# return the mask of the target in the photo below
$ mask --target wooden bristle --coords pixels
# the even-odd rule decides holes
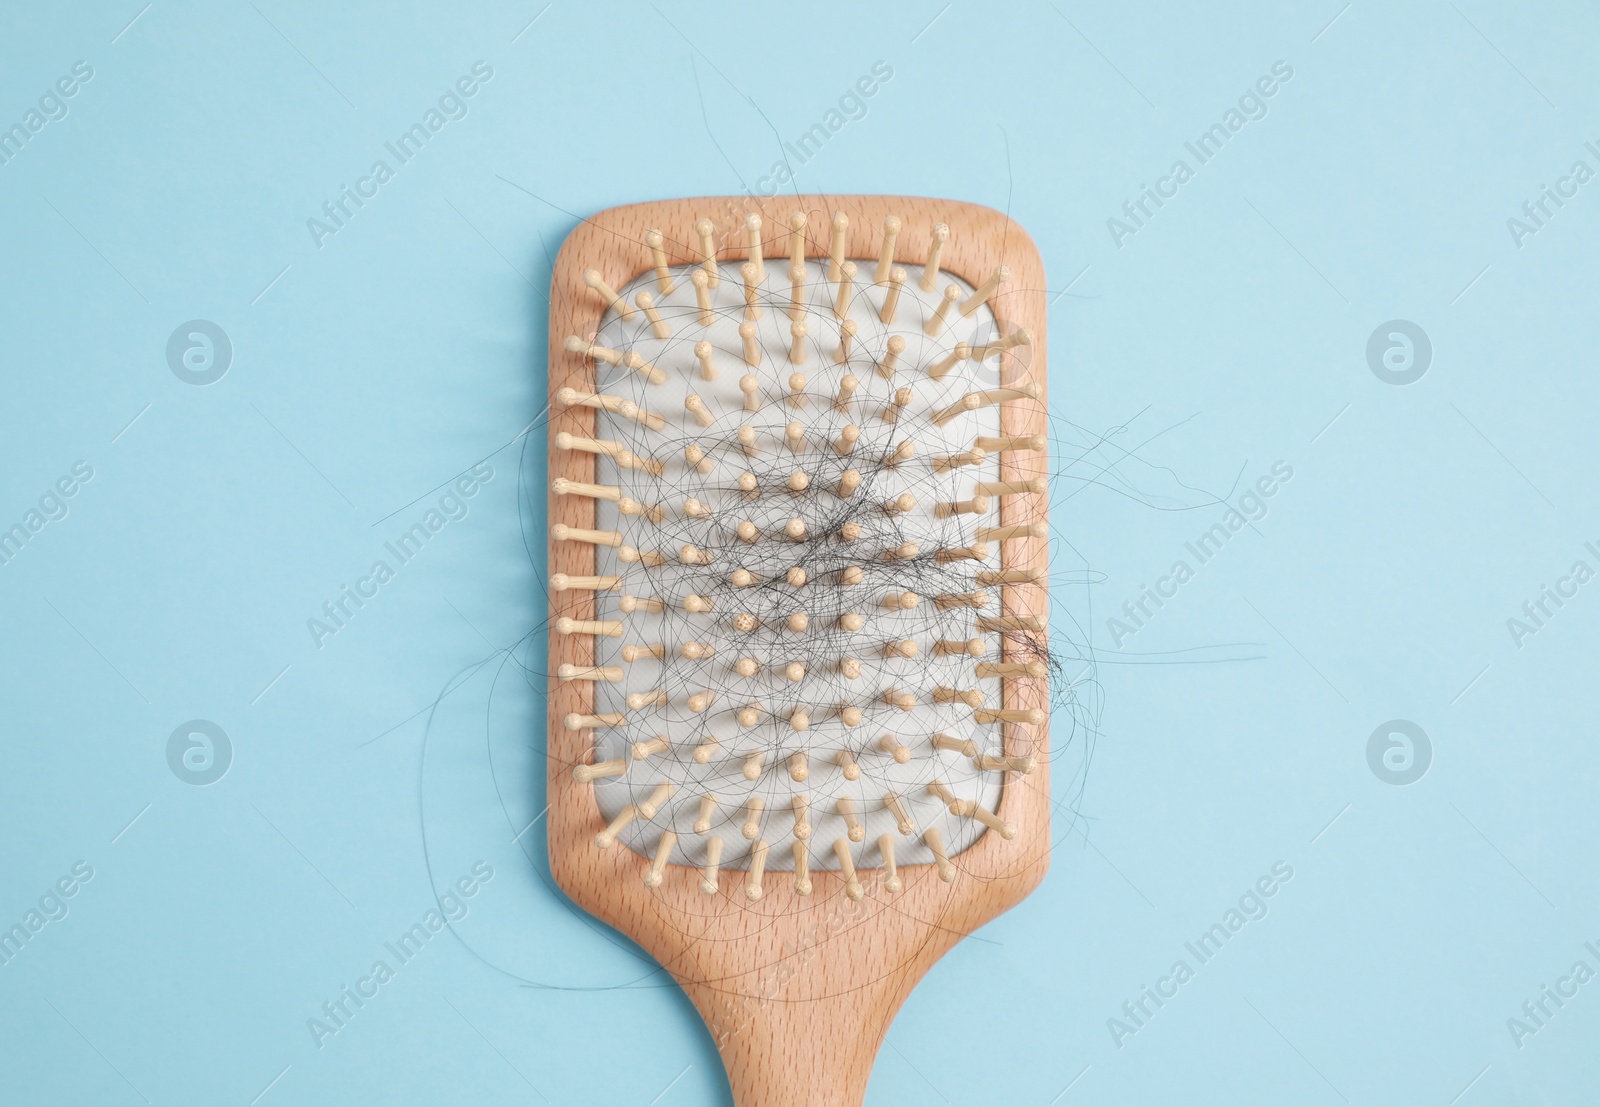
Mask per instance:
[[[638,815],[638,809],[632,805],[628,805],[600,832],[594,837],[594,844],[597,849],[604,850],[609,849],[615,842],[618,836]]]
[[[986,616],[978,618],[977,625],[979,630],[986,633],[1015,631],[1041,633],[1045,629],[1040,616],[1026,615],[1028,616]]]
[[[564,340],[564,347],[568,352],[616,366],[622,362],[623,352],[594,344],[576,336],[570,336]],[[648,293],[641,293],[642,296],[648,297]]]
[[[900,388],[894,394],[890,402],[882,408],[881,419],[886,423],[897,423],[901,415],[914,396],[913,390],[907,388]]]
[[[888,288],[879,312],[880,321],[886,325],[893,325],[902,290],[908,274],[904,268],[896,266],[891,270],[888,282]]]
[[[761,828],[761,817],[766,803],[761,796],[753,796],[747,801],[746,810],[746,819],[742,828],[742,834],[747,839],[754,839],[759,836]]]
[[[695,344],[694,353],[700,367],[700,379],[704,381],[713,381],[717,379],[718,373],[713,360],[713,348],[709,342],[703,340]]]
[[[1020,345],[1029,345],[1032,341],[1032,332],[1026,328],[1022,328],[996,342],[991,342],[975,348],[972,355],[973,360],[981,362],[991,357],[1002,356],[1004,352]]]
[[[710,830],[712,817],[715,813],[717,805],[716,797],[710,794],[701,797],[697,817],[692,828],[696,834],[705,834]]]
[[[709,837],[706,843],[706,862],[703,869],[703,875],[700,887],[703,894],[712,895],[718,891],[718,873],[723,847],[723,839],[719,837]]]
[[[648,230],[645,236],[646,245],[651,251],[659,294],[663,297],[670,295],[674,286],[671,276],[668,260],[664,247],[665,241],[663,234],[658,230]]]
[[[979,528],[975,534],[978,542],[1001,541],[1014,538],[1029,537],[1042,538],[1048,535],[1047,525],[1041,519],[1031,522]]]
[[[941,518],[948,518],[965,514],[986,514],[990,508],[990,500],[983,496],[975,496],[965,501],[948,501],[935,504],[935,516]]]
[[[978,482],[973,488],[974,495],[999,497],[1028,494],[1044,494],[1047,490],[1047,485],[1043,477],[1023,480]]]
[[[658,339],[669,339],[672,334],[670,327],[664,320],[659,311],[654,304],[654,300],[649,292],[641,290],[635,297],[636,303],[644,313],[652,328],[653,335]]]
[[[760,319],[762,315],[759,298],[760,286],[763,274],[760,268],[754,262],[745,262],[740,268],[744,293],[744,315],[746,321],[755,321]]]
[[[948,354],[930,366],[927,371],[931,380],[940,380],[950,372],[958,363],[969,359],[971,351],[970,347],[967,343],[963,342],[957,344]],[[974,403],[969,407],[962,408],[962,410],[975,410],[978,404]],[[942,425],[940,416],[936,415],[934,419],[935,423]]]
[[[697,445],[690,445],[685,448],[684,453],[686,462],[702,475],[708,475],[715,469],[715,463],[707,456],[702,448]]]
[[[634,309],[623,300],[604,280],[600,272],[595,269],[588,269],[583,274],[584,283],[600,295],[608,307],[617,313],[624,322],[633,319]]]
[[[899,709],[904,712],[908,712],[914,709],[918,703],[916,695],[907,691],[892,688],[885,691],[881,697],[883,702]]]
[[[887,340],[885,354],[880,360],[876,368],[877,374],[886,379],[892,379],[894,375],[899,358],[905,348],[905,339],[899,335],[893,335]]]
[[[981,709],[974,712],[973,718],[976,723],[1020,722],[1038,725],[1044,721],[1045,714],[1042,709],[1035,708],[1031,709]]]
[[[935,749],[955,752],[970,758],[976,756],[978,751],[976,742],[971,739],[959,739],[947,734],[942,733],[933,735],[930,743]]]
[[[695,291],[698,311],[697,322],[702,326],[710,326],[714,319],[713,307],[708,290],[711,282],[705,270],[700,270],[691,275],[691,283]]]
[[[1046,439],[1041,435],[997,437],[981,436],[975,440],[974,447],[991,452],[1026,450],[1038,451],[1046,449]]]
[[[762,220],[759,214],[752,212],[745,216],[745,229],[749,260],[746,264],[752,268],[752,274],[746,277],[747,284],[752,283],[759,285],[765,282],[766,273],[764,263],[761,238]]]
[[[839,332],[840,338],[834,354],[835,363],[846,364],[850,360],[853,341],[858,330],[856,322],[851,319],[846,319],[841,322]],[[846,380],[855,382],[856,378],[847,376]]]
[[[807,896],[811,894],[813,887],[809,874],[809,852],[805,839],[797,838],[792,847],[794,866],[793,888],[796,895]]]
[[[1016,827],[1009,822],[1002,820],[994,813],[971,800],[961,800],[949,805],[949,810],[955,815],[974,818],[988,828],[996,831],[1002,839],[1011,840],[1016,836]]]
[[[703,218],[696,222],[695,229],[700,241],[703,260],[702,265],[709,287],[716,288],[721,281],[716,259],[715,234],[715,225],[711,219]]]
[[[978,572],[974,578],[976,584],[987,586],[1026,583],[1042,585],[1045,581],[1044,572],[1039,569],[1023,569],[1021,570],[986,570]]]
[[[627,368],[637,372],[653,385],[659,385],[665,382],[667,378],[665,372],[644,359],[641,355],[634,352],[624,354],[622,364]]]
[[[874,283],[881,286],[890,281],[897,238],[902,224],[898,217],[891,215],[884,218],[883,231]],[[902,281],[904,277],[902,269]]]
[[[895,853],[895,843],[892,835],[884,834],[879,837],[878,844],[882,859],[884,873],[883,886],[887,892],[893,894],[898,893],[903,889],[903,884],[897,872]]]
[[[803,840],[809,837],[811,832],[811,825],[809,821],[809,797],[804,793],[799,793],[794,796],[791,806],[794,818],[794,828],[793,833],[797,840]]]
[[[888,791],[883,798],[884,806],[893,813],[897,821],[897,828],[902,835],[911,837],[915,832],[915,824],[903,797],[893,791]]]
[[[1013,771],[1023,775],[1031,774],[1037,767],[1037,760],[1029,756],[1006,756],[978,755],[973,758],[974,767],[981,771]]]
[[[897,763],[905,764],[911,760],[911,750],[898,738],[891,734],[885,733],[877,743],[877,748],[883,752],[890,754]]]
[[[635,742],[631,748],[631,755],[634,760],[643,761],[654,755],[667,752],[671,747],[667,737],[659,735],[649,741]]]
[[[888,516],[902,515],[911,512],[916,507],[916,498],[912,493],[906,492],[890,500],[884,501],[881,507],[882,512]]]
[[[951,283],[945,290],[941,300],[924,325],[925,332],[931,336],[940,335],[948,324],[950,312],[961,295],[960,287]]]
[[[557,620],[555,626],[557,633],[564,635],[580,634],[618,637],[624,632],[621,620],[577,620],[564,617]]]
[[[630,693],[627,697],[627,708],[632,712],[636,712],[644,707],[667,707],[667,688],[657,688],[647,693]]]
[[[850,843],[845,837],[834,840],[833,850],[840,863],[840,870],[845,883],[847,897],[854,901],[859,901],[863,896],[863,889],[856,875],[854,863],[850,850]]]
[[[972,296],[962,302],[959,309],[962,316],[967,317],[973,314],[977,308],[987,301],[999,285],[1010,278],[1009,266],[1000,265],[993,272],[975,291]]]
[[[762,361],[761,349],[756,340],[757,327],[754,322],[746,321],[740,324],[739,329],[742,345],[742,359],[747,367],[754,368],[759,367]],[[741,389],[747,393],[752,392],[759,382],[756,378],[747,376],[741,378]],[[753,387],[747,390],[744,386],[746,381],[753,381]],[[746,410],[755,410],[746,402]]]
[[[747,872],[745,890],[746,898],[752,902],[760,901],[763,893],[762,882],[770,845],[765,841],[756,841],[752,847],[749,868]]]
[[[833,303],[833,312],[837,318],[843,319],[849,316],[849,306],[854,293],[854,282],[857,272],[857,267],[854,262],[846,262],[841,266]]]
[[[551,482],[551,491],[558,495],[575,495],[618,502],[621,497],[621,489],[615,486],[603,486],[574,481],[558,477]]]
[[[849,841],[860,843],[865,838],[865,829],[857,814],[854,800],[847,796],[839,798],[836,802],[835,807],[836,812],[847,824]]]
[[[827,274],[829,280],[838,281],[844,256],[849,219],[844,213],[838,212],[832,218],[832,232],[829,251],[829,264]]]
[[[802,211],[795,211],[789,216],[790,238],[790,252],[791,268],[805,268],[805,239],[804,234],[808,221],[807,214]]]
[[[935,687],[932,698],[934,702],[943,704],[962,703],[970,707],[977,708],[983,706],[986,700],[985,694],[979,689],[957,689],[942,685]]]
[[[987,459],[988,455],[986,451],[975,446],[972,450],[932,459],[932,466],[936,472],[951,470],[965,466],[982,465]]]
[[[620,666],[579,666],[564,664],[558,667],[558,678],[562,680],[581,681],[602,681],[610,683],[621,683],[624,678],[624,669]]]
[[[705,405],[700,396],[691,393],[685,398],[684,406],[694,417],[701,427],[709,427],[714,422],[714,418]]]
[[[558,573],[550,577],[550,587],[552,591],[561,592],[573,590],[612,591],[620,586],[622,578],[618,575],[574,575]]]
[[[628,762],[622,758],[617,758],[591,765],[581,765],[575,766],[572,773],[574,780],[580,783],[588,783],[598,779],[620,776],[626,772]]]
[[[1037,679],[1047,677],[1049,669],[1046,663],[1040,659],[1024,662],[986,662],[978,664],[975,668],[974,675],[980,678],[1028,677]]]
[[[920,602],[920,597],[917,593],[909,591],[898,592],[890,590],[881,600],[882,606],[890,610],[914,610]]]
[[[618,599],[618,608],[625,614],[632,614],[636,612],[659,613],[665,609],[665,601],[658,597],[639,597],[629,594],[625,594]]]
[[[628,564],[641,564],[648,568],[658,568],[666,563],[666,557],[660,550],[640,550],[624,545],[618,548],[618,560]]]
[[[806,310],[805,295],[805,284],[808,270],[803,265],[792,267],[789,272],[790,284],[790,305],[788,311],[789,318],[794,321],[803,318]]]
[[[662,884],[666,865],[677,840],[677,834],[670,829],[663,831],[658,842],[657,851],[643,878],[645,886],[649,888],[657,888]]]
[[[956,877],[955,867],[948,857],[941,832],[937,827],[930,826],[923,831],[923,839],[935,855],[939,879],[946,883],[952,883]]]
[[[943,222],[933,225],[930,238],[930,251],[919,286],[925,292],[933,292],[939,275],[942,250],[949,236],[949,227]]]
[[[760,452],[756,443],[757,437],[755,429],[749,426],[741,426],[737,432],[736,437],[742,453],[747,457],[758,457]]]

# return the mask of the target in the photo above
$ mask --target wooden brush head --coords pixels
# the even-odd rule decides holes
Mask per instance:
[[[1036,448],[1045,432],[1045,313],[1043,264],[1027,233],[1002,214],[973,204],[884,196],[801,196],[761,203],[733,196],[614,207],[583,222],[564,243],[551,280],[550,373],[551,662],[548,823],[552,873],[573,901],[644,946],[675,977],[707,1020],[740,1105],[858,1104],[887,1025],[920,977],[958,939],[1023,899],[1045,875],[1049,850],[1048,686],[1042,635],[1046,609],[1045,454]],[[666,707],[666,688],[622,692],[632,665],[658,665],[652,647],[692,660],[770,669],[777,684],[820,680],[817,655],[779,665],[738,655],[738,567],[710,545],[676,541],[686,527],[728,524],[711,494],[656,504],[598,478],[661,471],[649,444],[712,433],[731,415],[710,399],[716,385],[737,413],[786,406],[796,438],[727,432],[724,453],[681,444],[671,463],[703,477],[741,451],[758,460],[830,447],[839,458],[918,410],[909,386],[959,373],[975,358],[990,358],[989,387],[960,391],[926,413],[926,426],[960,428],[969,411],[998,409],[989,452],[969,440],[936,456],[882,454],[877,460],[953,477],[986,464],[971,495],[930,506],[887,496],[857,528],[918,513],[990,535],[987,562],[970,548],[884,549],[885,563],[955,566],[986,584],[919,597],[907,588],[875,589],[843,614],[824,603],[810,607],[852,635],[877,613],[969,616],[974,638],[925,636],[913,666],[910,639],[860,636],[876,657],[917,670],[957,657],[985,680],[871,689],[855,712],[965,711],[996,739],[996,752],[982,752],[967,731],[824,739],[823,715],[853,728],[846,705],[767,702],[788,723],[783,742],[737,750],[737,732],[628,733],[629,718]],[[925,788],[972,832],[956,843],[916,815],[930,796],[892,788],[881,804],[841,812],[822,783],[901,771],[916,756],[964,760],[978,780],[1002,781],[994,810],[936,777]],[[595,789],[668,755],[688,766],[731,767],[728,780],[775,781],[788,793],[654,784],[635,789],[608,829]],[[936,320],[909,322],[939,345],[892,333],[914,302],[958,319],[964,307],[993,311],[995,337],[962,343]],[[605,318],[672,334],[683,352],[670,360],[600,343]],[[847,494],[841,468],[796,462],[785,487],[753,489],[760,498]],[[718,571],[728,582],[720,592],[620,587],[619,559],[630,573]],[[706,621],[707,633],[655,643],[622,636],[627,619],[659,619],[666,607]],[[777,587],[836,588],[851,583],[844,569],[802,557]],[[786,540],[819,551],[816,519],[796,511],[790,533],[729,538],[731,543]],[[708,685],[685,703],[692,713],[756,711]],[[797,255],[826,273],[828,295],[799,303],[808,279],[792,263]],[[715,347],[696,333],[743,307]],[[802,602],[779,633],[815,634]],[[808,435],[831,415],[870,403],[871,412]],[[597,434],[597,418],[636,430],[627,440]],[[637,542],[655,526],[675,539],[670,550]],[[920,288],[932,251],[942,275],[931,289]],[[929,856],[935,863],[885,864],[899,842],[901,856]],[[602,393],[600,374],[636,386]],[[960,279],[966,294],[944,295],[945,275]],[[640,844],[635,831],[647,819],[659,828]],[[598,765],[597,737],[616,753]],[[649,284],[618,296],[644,273]]]

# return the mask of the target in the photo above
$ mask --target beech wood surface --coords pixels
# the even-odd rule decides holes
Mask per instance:
[[[552,873],[578,905],[639,943],[676,977],[714,1034],[738,1107],[857,1107],[862,1101],[875,1056],[893,1016],[922,976],[957,940],[1024,899],[1046,874],[1050,850],[1048,716],[1042,725],[1005,723],[1004,754],[1038,760],[1031,775],[1006,773],[998,815],[1019,829],[1011,842],[991,830],[953,860],[959,875],[952,885],[939,881],[933,865],[898,866],[902,892],[885,891],[880,869],[859,869],[866,895],[858,902],[846,898],[844,873],[812,868],[810,896],[795,895],[789,873],[768,873],[759,902],[745,899],[743,871],[725,870],[716,895],[701,892],[701,868],[666,864],[658,888],[643,883],[650,861],[620,844],[598,851],[591,840],[603,827],[591,784],[574,781],[572,768],[591,760],[594,731],[566,731],[567,713],[593,713],[593,684],[549,679],[547,824]],[[1007,401],[1002,408],[1002,435],[1047,435],[1045,276],[1037,248],[1021,227],[994,209],[960,202],[912,197],[805,195],[773,198],[715,197],[661,201],[612,208],[587,219],[568,235],[553,269],[549,337],[549,477],[594,482],[595,455],[554,447],[557,432],[594,437],[595,411],[555,404],[560,387],[594,391],[593,365],[563,346],[568,335],[593,338],[607,306],[581,275],[592,267],[611,288],[622,288],[654,263],[644,232],[660,228],[671,265],[698,264],[702,259],[695,221],[710,217],[721,263],[745,261],[744,214],[759,212],[769,285],[781,284],[789,248],[789,213],[805,210],[807,257],[827,257],[834,211],[850,216],[846,254],[868,275],[877,263],[886,215],[901,218],[894,263],[921,266],[927,257],[934,223],[949,224],[940,267],[977,287],[1002,263],[1012,272],[989,302],[1003,333],[1025,325],[1034,340],[1005,354],[1003,385],[1028,377],[1041,389],[1038,401]],[[1024,537],[999,542],[999,568],[1048,570],[1048,538]],[[596,574],[595,547],[584,543],[550,541],[550,573]],[[1035,582],[1000,587],[1003,613],[1048,615],[1046,588]],[[1003,707],[1049,709],[1048,686],[1026,675],[1002,680]],[[593,529],[595,502],[584,497],[551,495],[548,522]],[[591,637],[550,633],[550,666],[595,664]],[[1001,480],[1048,477],[1048,451],[1010,451],[1002,456]],[[594,619],[592,591],[549,592],[549,618]],[[1048,495],[1028,493],[1000,499],[1001,524],[1045,518]],[[1006,639],[1004,660],[1030,661]]]

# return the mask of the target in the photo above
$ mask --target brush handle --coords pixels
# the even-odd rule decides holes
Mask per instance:
[[[736,1107],[861,1107],[876,1055],[896,1014],[924,974],[964,935],[1021,899],[1042,877],[1047,861],[1042,841],[1034,841],[1017,858],[1023,864],[988,884],[970,880],[950,884],[936,878],[934,866],[901,867],[891,893],[881,886],[879,871],[868,874],[862,899],[851,900],[841,873],[813,872],[814,894],[801,897],[779,881],[762,901],[766,914],[743,910],[725,915],[706,928],[705,941],[659,932],[643,943],[672,972],[703,1018],[722,1057]],[[1001,853],[1010,847],[990,834],[978,850]]]
[[[764,1011],[723,1045],[721,1052],[736,1107],[861,1107],[881,1036],[864,1025],[853,995],[831,1000],[796,1002],[770,1001]]]
[[[915,929],[893,924],[891,931],[869,938],[860,924],[878,912],[868,902],[861,918],[846,917],[840,909],[844,897],[836,895],[833,908],[808,904],[794,914],[807,924],[791,940],[766,946],[768,962],[756,971],[711,968],[725,956],[713,949],[690,952],[711,978],[680,982],[709,1027],[727,1072],[735,1107],[861,1107],[875,1058],[893,1017],[927,968],[953,943],[956,935],[941,931],[917,936]],[[866,964],[900,964],[901,970],[862,982]],[[942,898],[946,888],[929,879],[927,890]],[[836,879],[835,874],[818,874],[819,890]],[[814,945],[805,944],[819,933],[829,935]]]

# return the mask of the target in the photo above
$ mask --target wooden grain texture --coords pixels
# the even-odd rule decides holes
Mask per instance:
[[[620,845],[602,852],[591,845],[602,824],[591,785],[574,782],[571,767],[591,760],[593,731],[568,732],[562,723],[567,713],[593,711],[592,684],[549,681],[549,850],[554,878],[577,904],[638,942],[676,978],[704,1017],[721,1054],[738,1107],[852,1106],[861,1104],[876,1053],[895,1013],[927,970],[960,938],[1022,900],[1044,878],[1050,848],[1048,725],[1006,724],[1005,754],[1037,757],[1039,768],[1029,776],[1007,773],[998,814],[1019,828],[1009,843],[991,830],[954,859],[960,874],[953,884],[941,883],[931,865],[899,867],[905,890],[892,895],[881,887],[879,870],[860,870],[867,895],[857,903],[846,898],[840,873],[813,869],[813,894],[798,897],[781,874],[768,875],[765,896],[755,905],[744,899],[742,873],[726,871],[716,896],[699,891],[699,869],[669,864],[661,887],[648,890],[640,879],[649,861]],[[992,209],[966,203],[911,197],[809,195],[761,202],[738,196],[672,200],[611,208],[585,221],[566,239],[553,270],[549,338],[550,442],[559,431],[593,435],[594,411],[558,408],[553,397],[561,387],[593,390],[594,368],[562,346],[566,335],[593,336],[606,306],[580,279],[592,267],[615,289],[652,266],[644,231],[662,229],[673,265],[699,262],[695,220],[713,219],[722,262],[744,258],[743,215],[753,209],[762,215],[766,258],[787,256],[789,212],[807,211],[807,256],[826,257],[832,212],[850,216],[847,255],[866,268],[876,262],[884,216],[902,218],[896,260],[919,265],[926,259],[933,223],[950,225],[940,267],[977,286],[1002,262],[1013,276],[989,302],[1002,328],[1030,327],[1034,343],[1007,356],[1003,384],[1028,377],[1045,388],[1047,340],[1043,266],[1036,247],[1019,225]],[[1002,409],[1002,435],[1046,434],[1043,392],[1038,402],[1008,402]],[[1001,567],[1047,569],[1048,539],[1022,538],[1001,543]],[[593,546],[551,541],[551,573],[596,573]],[[550,667],[594,664],[592,638],[550,634]],[[1048,709],[1048,689],[1042,681],[1007,677],[1003,682],[1003,706]],[[594,481],[594,457],[550,446],[549,476]],[[593,528],[593,501],[577,496],[551,496],[550,522]],[[1044,587],[1005,585],[1002,598],[1005,612],[1048,614]],[[1047,476],[1046,452],[1009,452],[1002,459],[1001,480]],[[551,592],[550,617],[594,618],[593,592]],[[1045,518],[1046,495],[1002,497],[1001,523]],[[1030,660],[1006,640],[1006,659]]]

